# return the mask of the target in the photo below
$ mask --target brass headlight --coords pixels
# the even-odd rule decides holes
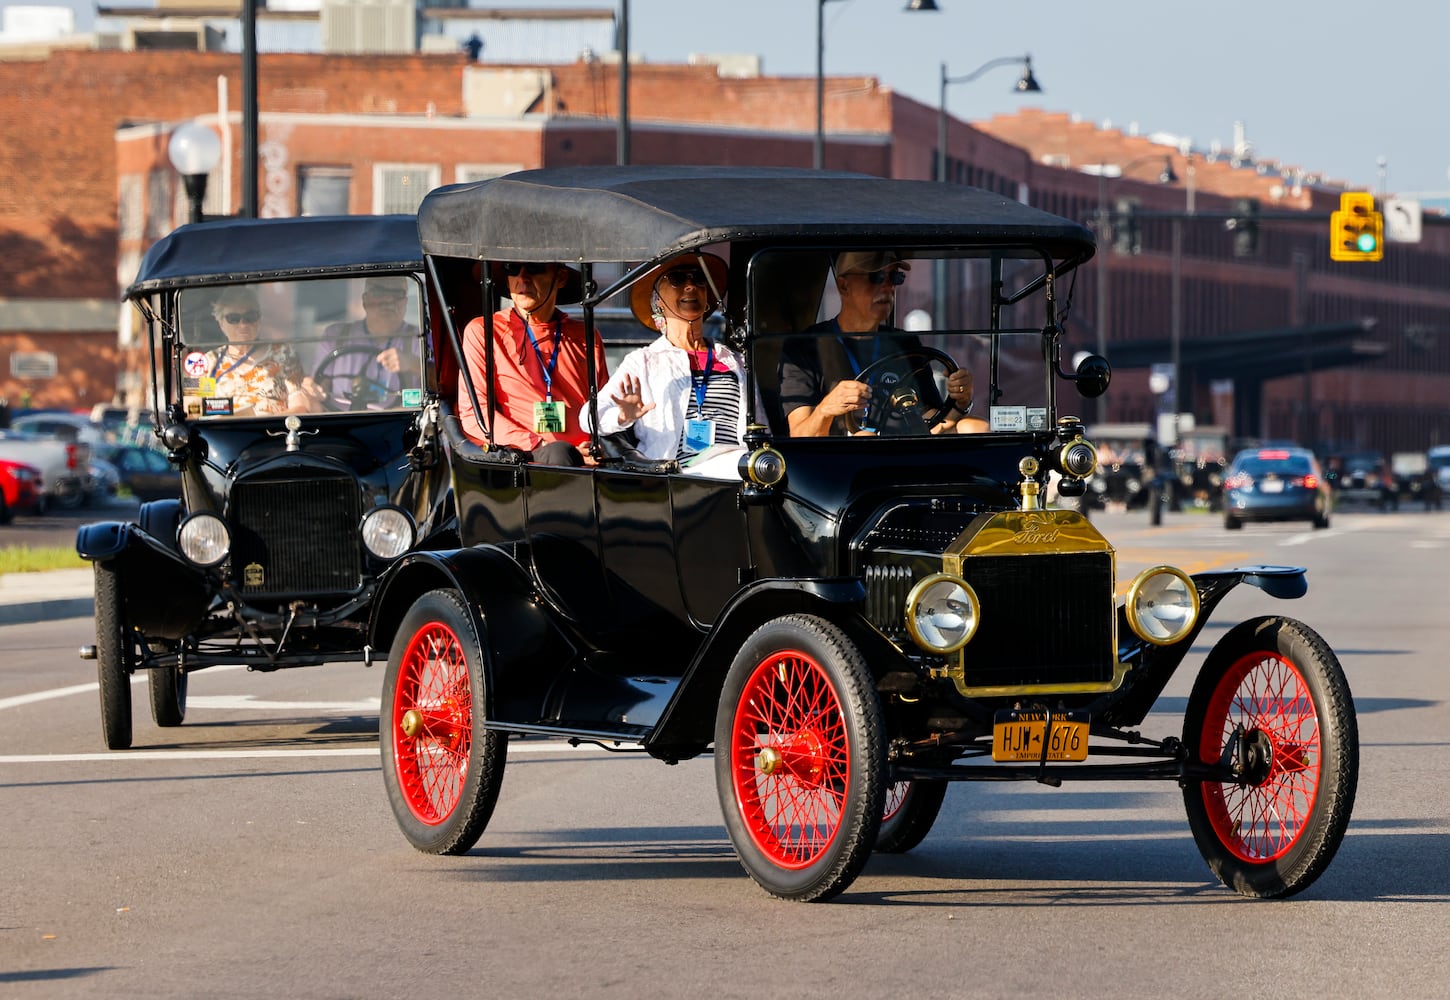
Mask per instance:
[[[786,471],[785,458],[780,452],[768,446],[763,446],[742,457],[739,466],[739,472],[743,480],[758,487],[769,488],[776,486],[784,479]]]
[[[1091,444],[1081,438],[1077,438],[1065,445],[1061,450],[1058,457],[1059,466],[1064,475],[1080,479],[1088,478],[1098,467],[1097,451]]]
[[[1185,573],[1175,568],[1160,566],[1145,570],[1138,575],[1129,589],[1126,600],[1126,616],[1130,627],[1141,638],[1156,645],[1169,645],[1185,637],[1195,626],[1200,610],[1199,596],[1195,586]]]
[[[917,582],[906,598],[905,625],[913,641],[924,649],[937,654],[947,654],[959,650],[971,640],[980,622],[980,603],[971,586],[958,577],[943,573],[929,575]]]
[[[193,515],[182,522],[178,530],[178,548],[187,559],[200,566],[209,568],[219,565],[228,558],[230,551],[230,534],[226,523],[215,514],[203,512]]]

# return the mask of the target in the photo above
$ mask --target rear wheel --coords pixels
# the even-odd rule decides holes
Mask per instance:
[[[751,636],[734,660],[726,678],[715,729],[715,764],[718,795],[727,829],[744,868],[771,895],[796,900],[825,900],[843,891],[862,870],[876,842],[884,807],[885,742],[881,708],[862,654],[841,629],[815,616],[795,615],[764,625]]]
[[[1241,776],[1240,782],[1206,781],[1184,785],[1185,806],[1195,841],[1212,871],[1228,886],[1247,896],[1275,898],[1292,895],[1311,885],[1325,870],[1338,849],[1349,820],[1357,787],[1358,737],[1351,694],[1337,658],[1322,638],[1303,624],[1290,619],[1267,617],[1243,622],[1225,635],[1210,653],[1190,695],[1185,716],[1184,741],[1199,762],[1231,764]]]
[[[118,576],[107,564],[94,562],[97,665],[103,738],[108,749],[115,750],[129,749],[132,744],[132,702],[130,684],[135,640],[125,622]]]
[[[177,666],[151,668],[148,678],[152,717],[158,727],[167,728],[180,726],[184,722],[188,681],[187,675]]]
[[[884,853],[904,853],[916,847],[929,832],[942,806],[948,783],[940,780],[914,780],[892,783],[886,792],[882,823],[876,841],[875,850]]]
[[[380,736],[383,777],[394,815],[405,837],[421,852],[454,855],[467,852],[477,841],[492,816],[503,778],[508,736],[485,728],[485,682],[479,638],[461,597],[451,590],[436,590],[423,595],[408,611],[396,636],[385,676],[380,715]]]
[[[1243,527],[1243,523],[1241,519],[1237,518],[1230,514],[1226,514],[1224,520],[1224,525],[1227,530],[1238,530]]]

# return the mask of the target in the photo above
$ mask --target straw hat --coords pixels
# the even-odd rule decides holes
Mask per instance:
[[[650,330],[656,329],[651,312],[651,298],[656,282],[663,273],[681,265],[699,266],[703,261],[709,284],[707,315],[719,306],[721,297],[726,293],[728,278],[728,266],[724,259],[713,253],[702,251],[688,251],[671,257],[652,268],[634,282],[630,294],[630,306],[635,317]]]
[[[893,265],[899,265],[902,270],[910,270],[910,266],[901,255],[894,251],[852,251],[839,254],[834,261],[834,271],[837,278],[854,273],[869,273],[881,270]]]

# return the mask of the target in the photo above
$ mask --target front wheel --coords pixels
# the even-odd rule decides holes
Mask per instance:
[[[717,788],[725,824],[744,869],[771,895],[794,900],[825,900],[843,891],[862,870],[875,844],[883,817],[885,785],[885,741],[881,707],[862,653],[841,629],[815,616],[795,615],[763,625],[745,642],[727,674],[715,728],[715,764]]]
[[[1212,871],[1225,885],[1249,897],[1280,898],[1302,891],[1323,873],[1337,851],[1349,821],[1356,790],[1359,755],[1357,729],[1351,694],[1338,659],[1322,638],[1302,623],[1277,616],[1243,622],[1227,633],[1212,650],[1195,682],[1185,713],[1184,742],[1200,763],[1229,765],[1239,774],[1239,781],[1188,783],[1183,790],[1188,820],[1197,845]]]
[[[434,590],[417,599],[404,618],[392,646],[384,682],[380,714],[380,738],[383,776],[393,813],[405,837],[421,852],[453,856],[467,852],[482,835],[496,804],[504,772],[508,736],[485,728],[485,681],[480,641],[461,597],[451,590]]]
[[[118,576],[112,568],[100,562],[94,562],[97,667],[103,738],[108,750],[123,750],[131,747],[133,735],[132,720],[132,702],[130,686],[134,647],[134,639],[125,621]]]
[[[887,790],[881,826],[877,836],[875,851],[883,853],[904,853],[919,845],[929,832],[941,809],[948,783],[940,780],[913,780],[893,783]]]

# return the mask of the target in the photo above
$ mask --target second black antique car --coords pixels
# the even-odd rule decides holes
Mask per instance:
[[[370,645],[390,650],[379,721],[385,789],[404,837],[425,853],[462,854],[479,840],[500,798],[511,735],[526,734],[643,753],[669,763],[712,752],[722,817],[744,869],[771,895],[824,900],[848,888],[873,851],[909,851],[930,831],[949,781],[1157,779],[1179,783],[1195,843],[1220,880],[1246,896],[1283,897],[1308,887],[1329,865],[1348,824],[1357,782],[1357,730],[1350,692],[1334,652],[1307,624],[1272,614],[1226,627],[1199,665],[1180,729],[1148,714],[1223,597],[1242,582],[1282,599],[1305,592],[1302,569],[1259,566],[1195,574],[1156,565],[1119,588],[1113,545],[1079,513],[1043,503],[1050,473],[1061,496],[1080,495],[1098,463],[1080,422],[1057,398],[1064,385],[1091,397],[1107,389],[1110,371],[1100,357],[1061,367],[1073,269],[1095,249],[1085,228],[983,190],[798,170],[700,168],[547,169],[436,190],[420,206],[419,229],[427,267],[444,305],[438,343],[442,434],[457,503],[459,547],[402,555],[372,604]],[[723,477],[671,458],[616,457],[597,436],[598,464],[582,468],[531,463],[522,452],[464,438],[449,405],[459,390],[485,402],[496,387],[457,366],[462,323],[495,308],[500,295],[482,261],[570,261],[582,276],[584,327],[660,261],[708,251],[728,260],[722,342],[743,357],[748,429]],[[832,355],[854,349],[866,405],[844,415],[850,433],[793,437],[782,388],[795,358]],[[872,300],[893,295],[899,317],[943,297],[951,327],[905,333],[900,320],[849,349],[834,322],[841,253],[889,255],[893,265],[855,273]],[[947,398],[947,379],[961,365],[975,374],[975,399]]]
[[[269,670],[385,655],[369,646],[368,613],[381,577],[403,554],[420,546],[457,547],[447,471],[437,444],[436,403],[425,358],[428,297],[419,278],[422,264],[414,216],[218,220],[182,227],[153,245],[125,297],[144,315],[149,331],[156,438],[180,476],[179,497],[144,503],[134,521],[87,524],[77,534],[77,550],[95,566],[96,642],[81,654],[97,660],[103,737],[111,749],[127,749],[133,740],[130,676],[148,672],[152,716],[160,727],[180,726],[185,717],[188,674],[220,663]]]

